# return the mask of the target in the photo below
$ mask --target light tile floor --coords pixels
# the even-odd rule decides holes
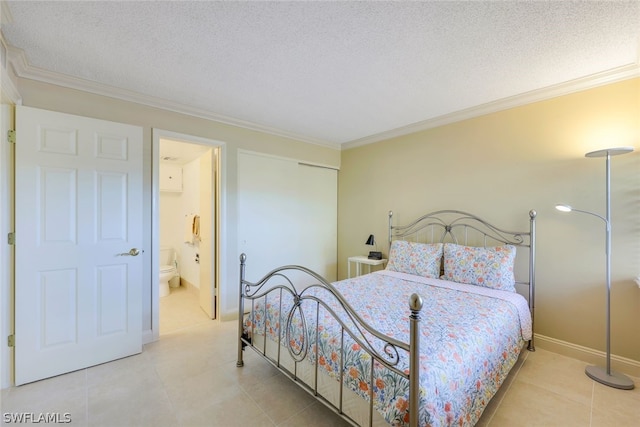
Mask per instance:
[[[176,332],[182,329],[209,322],[210,320],[203,310],[199,306],[197,291],[189,290],[185,286],[180,286],[176,288],[170,288],[170,294],[164,297],[160,298],[159,304],[160,320],[160,335]]]
[[[2,425],[9,424],[5,414],[34,413],[70,413],[73,426],[308,426],[315,427],[349,425],[305,393],[266,362],[250,351],[245,351],[245,367],[236,368],[236,322],[216,322],[198,316],[197,298],[191,293],[172,290],[174,299],[162,299],[161,340],[144,346],[141,354],[26,385],[2,390],[1,396]],[[477,426],[526,426],[599,427],[640,426],[640,388],[631,391],[616,390],[591,381],[583,372],[587,363],[540,349],[533,353],[525,352],[499,392],[490,403]],[[640,379],[634,378],[636,385],[640,387]],[[180,304],[168,304],[179,299]]]

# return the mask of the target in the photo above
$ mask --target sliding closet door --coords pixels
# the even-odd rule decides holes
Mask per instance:
[[[275,267],[291,264],[303,265],[317,272],[330,281],[335,281],[337,276],[337,170],[306,165],[294,160],[267,156],[252,152],[240,151],[238,158],[238,222],[239,250],[247,254],[247,276],[249,280],[255,280]]]

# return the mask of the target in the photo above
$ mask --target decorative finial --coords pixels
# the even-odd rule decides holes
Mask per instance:
[[[410,297],[410,309],[413,311],[419,311],[422,309],[423,305],[423,301],[419,294],[413,293]]]

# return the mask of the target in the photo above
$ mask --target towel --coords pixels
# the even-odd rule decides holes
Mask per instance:
[[[193,240],[201,241],[200,234],[200,216],[198,215],[194,215],[192,226],[192,234]]]
[[[184,242],[189,244],[193,244],[193,228],[195,217],[195,215],[191,214],[187,214],[189,215],[185,215],[184,240]]]

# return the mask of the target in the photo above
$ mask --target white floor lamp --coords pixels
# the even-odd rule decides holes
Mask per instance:
[[[611,370],[610,331],[610,302],[611,280],[611,243],[610,188],[610,162],[612,156],[629,153],[633,151],[633,147],[619,147],[600,150],[586,153],[584,157],[606,157],[606,217],[591,212],[575,209],[567,205],[556,205],[556,209],[563,212],[568,212],[575,211],[595,216],[603,220],[606,226],[606,284],[607,288],[606,311],[606,368],[595,366],[588,366],[585,370],[586,375],[598,382],[608,386],[620,389],[630,390],[634,388],[634,384],[632,380],[623,374]]]

